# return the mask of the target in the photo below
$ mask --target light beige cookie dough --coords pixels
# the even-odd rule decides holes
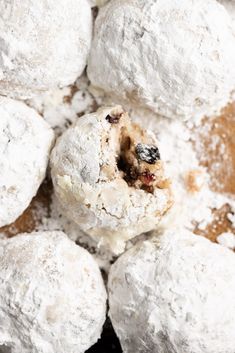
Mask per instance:
[[[0,6],[0,94],[10,96],[14,98],[27,98],[46,90],[57,87],[62,87],[73,83],[81,74],[86,66],[88,53],[90,48],[92,29],[92,22],[90,5],[87,0],[42,0],[38,1],[24,0],[2,0]]]
[[[110,317],[115,330],[120,340],[124,353],[167,353],[171,352],[184,353],[233,353],[235,344],[234,328],[235,324],[235,254],[231,251],[202,237],[193,234],[186,230],[175,229],[166,231],[166,233],[138,244],[119,258],[111,268],[109,276],[109,295]]]
[[[171,205],[172,201],[169,182],[164,175],[163,165],[154,135],[143,130],[137,125],[131,122],[128,116],[120,106],[99,109],[96,113],[83,116],[59,138],[55,147],[52,152],[51,163],[52,178],[56,195],[61,205],[63,211],[69,218],[73,220],[86,232],[103,244],[108,244],[115,253],[123,251],[125,245],[125,241],[143,232],[147,232],[154,228]]]
[[[10,353],[83,353],[99,339],[106,314],[106,292],[98,266],[90,254],[84,249],[74,243],[62,232],[55,231],[53,232],[43,232],[19,235],[13,238],[0,241],[0,351]]]
[[[117,97],[136,105],[147,107],[159,114],[170,118],[183,119],[188,119],[193,116],[200,116],[209,115],[220,110],[231,99],[231,93],[235,88],[235,39],[233,35],[231,19],[224,7],[214,0],[113,0],[100,9],[95,25],[95,33],[88,64],[88,75],[94,88],[98,88],[115,99]]]
[[[28,206],[33,197],[36,193],[45,176],[47,166],[52,145],[54,141],[54,132],[39,114],[24,103],[7,98],[0,97],[0,227],[8,224],[16,220]]]

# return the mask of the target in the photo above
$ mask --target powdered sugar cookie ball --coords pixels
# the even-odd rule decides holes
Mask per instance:
[[[109,294],[110,316],[115,330],[121,342],[123,352],[128,353],[136,352],[167,353],[171,352],[184,353],[233,353],[235,342],[234,330],[235,324],[235,256],[233,252],[202,237],[197,236],[185,230],[169,230],[161,236],[138,244],[118,259],[111,269],[109,277]]]
[[[100,336],[106,313],[106,292],[98,266],[90,254],[84,249],[78,246],[63,233],[58,231],[23,234],[7,240],[3,240],[0,244],[0,346],[1,352],[22,353],[82,353],[95,343]]]
[[[220,4],[221,3],[224,6],[232,20],[232,26],[234,35],[235,37],[235,1],[229,0],[218,0]]]
[[[96,21],[94,39],[88,64],[88,74],[93,86],[100,89],[114,97],[118,97],[149,108],[155,112],[167,117],[187,119],[193,115],[200,116],[213,113],[226,104],[230,98],[231,92],[235,87],[235,40],[233,36],[230,17],[224,8],[214,0],[184,0],[180,1],[172,0],[114,0],[101,8]]]
[[[0,94],[10,96],[14,98],[27,98],[33,95],[58,86],[62,87],[73,83],[82,72],[85,67],[90,46],[92,27],[91,10],[87,0],[69,0],[65,1],[61,0],[34,1],[28,0],[8,0],[0,2]]]
[[[78,223],[81,228],[100,242],[109,245],[113,251],[118,253],[124,249],[125,241],[143,232],[153,229],[170,206],[171,202],[169,183],[164,176],[163,166],[154,136],[146,132],[129,120],[128,114],[124,112],[120,106],[99,109],[96,113],[83,116],[69,129],[60,138],[52,152],[51,162],[53,183],[57,197],[65,214],[71,219]]]
[[[111,0],[89,0],[89,2],[92,7],[95,6],[99,6],[99,7],[104,5],[109,1]]]
[[[52,130],[49,126],[38,113],[23,103],[6,98],[0,96],[0,227],[15,221],[27,207],[38,189],[45,176],[49,155],[54,139],[54,134]]]

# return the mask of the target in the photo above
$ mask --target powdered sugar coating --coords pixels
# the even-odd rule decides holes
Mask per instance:
[[[117,161],[120,145],[118,138],[118,124],[112,124],[107,120],[107,116],[124,113],[120,106],[99,109],[96,113],[85,115],[81,118],[59,138],[51,156],[51,166],[52,178],[56,195],[61,205],[63,211],[68,217],[76,222],[86,232],[103,243],[109,245],[114,252],[118,253],[124,250],[125,241],[143,232],[153,229],[171,204],[170,192],[168,188],[157,189],[152,193],[129,186],[118,169]],[[152,141],[156,141],[150,133]]]
[[[221,234],[217,237],[217,240],[219,244],[228,248],[232,250],[235,250],[235,234],[234,234],[230,232],[226,232]]]
[[[235,42],[232,33],[231,19],[223,7],[214,0],[185,0],[181,1],[173,0],[115,0],[110,2],[99,11],[95,26],[95,35],[88,64],[88,75],[91,81],[92,85],[116,97],[131,101],[135,105],[140,104],[166,117],[187,119],[194,115],[209,115],[218,110],[228,102],[231,92],[235,87]]]
[[[15,101],[4,97],[0,97],[0,168],[0,226],[3,226],[16,220],[27,207],[32,199],[45,176],[49,155],[54,139],[54,134],[52,130],[49,126],[38,113],[21,102]]]
[[[234,36],[235,36],[235,1],[229,0],[218,0],[218,2],[224,6],[232,20],[232,24]]]
[[[10,96],[14,98],[27,98],[42,91],[58,86],[62,87],[73,83],[82,72],[85,67],[90,46],[92,26],[91,10],[87,0],[46,0],[36,1],[26,0],[22,2],[21,0],[1,0],[0,5],[0,94]]]
[[[76,245],[62,232],[56,232],[33,233],[29,235],[23,234],[11,239],[1,241],[0,248],[0,349],[8,348],[11,353],[83,353],[99,339],[105,318],[106,308],[106,292],[98,266],[89,253],[84,249]]]
[[[110,316],[116,332],[121,342],[124,353],[142,352],[163,353],[175,352],[180,353],[233,353],[235,342],[234,332],[235,318],[235,299],[234,295],[235,285],[235,256],[233,252],[202,237],[196,236],[186,230],[176,229],[168,231],[164,234],[151,240],[140,243],[120,257],[112,267],[109,276],[109,294]]]
[[[99,7],[104,5],[110,0],[89,0],[89,2],[92,7],[95,6],[99,6]]]

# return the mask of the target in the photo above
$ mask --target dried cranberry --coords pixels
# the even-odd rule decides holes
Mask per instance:
[[[140,143],[136,145],[136,149],[135,149],[138,159],[139,159],[148,163],[149,164],[155,164],[161,157],[160,158],[160,153],[158,147],[154,145],[142,144]]]
[[[154,181],[156,177],[155,176],[154,174],[149,172],[150,171],[146,171],[140,174],[140,177],[139,177],[143,184],[148,185]]]

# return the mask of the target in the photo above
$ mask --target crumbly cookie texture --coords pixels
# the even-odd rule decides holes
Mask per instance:
[[[175,229],[167,231],[164,235],[138,244],[119,258],[111,268],[109,276],[109,294],[110,316],[115,330],[120,340],[124,353],[167,353],[171,352],[184,353],[233,353],[235,342],[234,332],[235,318],[235,299],[234,295],[235,285],[235,257],[233,252],[202,237],[194,235],[186,230]]]
[[[38,113],[21,102],[2,97],[0,97],[0,168],[0,226],[3,226],[16,220],[27,207],[38,189],[45,176],[47,166],[50,152],[54,139],[54,132]]]
[[[56,194],[64,213],[78,224],[86,232],[104,244],[108,244],[114,252],[118,253],[124,250],[125,241],[141,233],[153,229],[171,205],[171,195],[169,181],[164,176],[163,163],[160,158],[160,153],[154,136],[130,121],[127,113],[119,106],[98,109],[96,113],[85,115],[81,118],[59,138],[55,147],[52,152],[51,163],[52,178]]]
[[[111,96],[126,100],[136,105],[142,105],[165,117],[188,119],[193,116],[209,115],[217,111],[228,102],[235,87],[235,39],[233,35],[231,19],[223,6],[213,0],[185,0],[181,1],[171,0],[115,0],[110,2],[99,11],[95,26],[95,34],[88,63],[88,75],[93,86],[104,91]]]
[[[1,352],[22,353],[82,353],[95,343],[100,336],[106,313],[106,292],[98,266],[92,257],[87,251],[68,239],[64,232],[50,232],[25,234],[6,240],[2,240],[0,244],[0,346]]]
[[[39,1],[23,0],[9,0],[0,2],[0,29],[1,33],[0,42],[0,94],[9,96],[15,98],[27,98],[46,90],[59,86],[62,87],[73,83],[82,72],[85,67],[90,46],[92,29],[92,22],[90,5],[87,0],[46,0]]]

